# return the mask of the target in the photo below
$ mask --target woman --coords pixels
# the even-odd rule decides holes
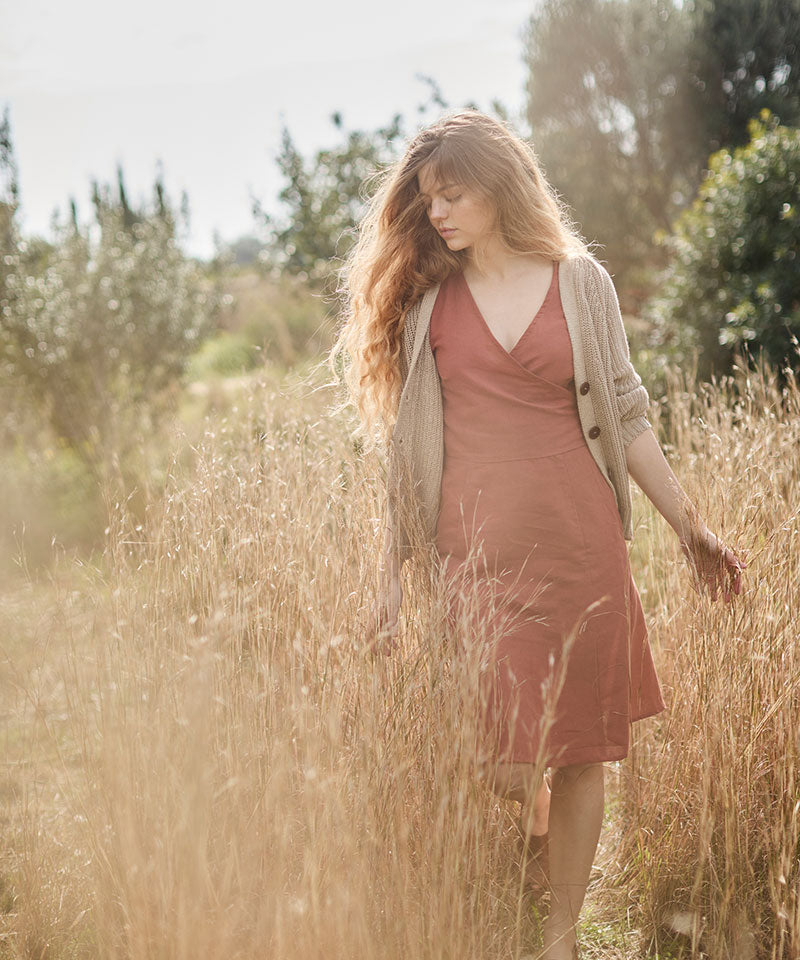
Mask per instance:
[[[375,628],[390,647],[402,599],[400,571],[421,532],[455,588],[475,581],[474,549],[479,546],[478,578],[488,618],[510,611],[494,650],[489,727],[497,738],[495,789],[521,802],[523,847],[531,857],[549,853],[550,909],[543,929],[545,960],[571,958],[576,952],[576,927],[597,845],[603,812],[603,763],[628,755],[630,723],[664,710],[638,593],[631,577],[626,541],[633,538],[629,473],[673,528],[693,569],[694,583],[728,599],[741,588],[742,562],[703,523],[666,461],[646,415],[649,396],[632,364],[612,280],[577,233],[530,147],[505,125],[474,110],[446,116],[414,137],[375,194],[343,273],[349,315],[333,354],[346,347],[352,360],[347,377],[366,432],[379,425],[390,440],[390,507]],[[565,664],[549,719],[547,693],[558,661]],[[552,771],[551,791],[541,775],[542,756]],[[463,589],[452,590],[455,614]]]

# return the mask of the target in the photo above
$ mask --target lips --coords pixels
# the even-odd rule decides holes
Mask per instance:
[[[443,228],[439,231],[442,236],[447,236],[455,232],[457,228]]]

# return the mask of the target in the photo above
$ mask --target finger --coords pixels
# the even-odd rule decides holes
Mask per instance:
[[[742,568],[747,567],[747,561],[748,551],[743,549],[737,554],[737,561]]]
[[[381,616],[374,616],[369,624],[367,634],[369,638],[367,646],[370,653],[375,654],[378,650],[382,643],[386,633],[385,619]]]
[[[386,656],[387,652],[387,639],[385,635],[379,632],[374,638],[370,646],[370,651],[374,659]]]
[[[394,635],[397,631],[398,625],[398,621],[396,617],[391,619],[387,617],[384,622],[382,630],[388,636]]]
[[[735,553],[731,549],[726,549],[725,554],[725,563],[730,568],[739,569],[741,565],[741,562]]]
[[[394,637],[386,636],[381,639],[379,649],[379,653],[385,658],[391,657],[394,652],[396,645]]]

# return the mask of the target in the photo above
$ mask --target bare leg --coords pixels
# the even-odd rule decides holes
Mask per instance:
[[[538,782],[534,782],[534,765],[521,763],[502,763],[497,765],[494,775],[493,791],[521,803],[522,808],[520,821],[527,834],[541,836],[548,832],[548,819],[550,803],[550,789],[544,778],[540,776]]]
[[[602,763],[569,766],[556,769],[553,778],[549,822],[549,853],[551,896],[549,913],[543,928],[544,950],[541,960],[572,960],[576,936],[575,926],[584,899],[601,829],[604,807],[604,768]]]

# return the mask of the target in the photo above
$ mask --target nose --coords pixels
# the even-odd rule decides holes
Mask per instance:
[[[432,201],[429,215],[432,221],[443,220],[447,213],[448,207],[447,201],[443,198],[435,197]]]

